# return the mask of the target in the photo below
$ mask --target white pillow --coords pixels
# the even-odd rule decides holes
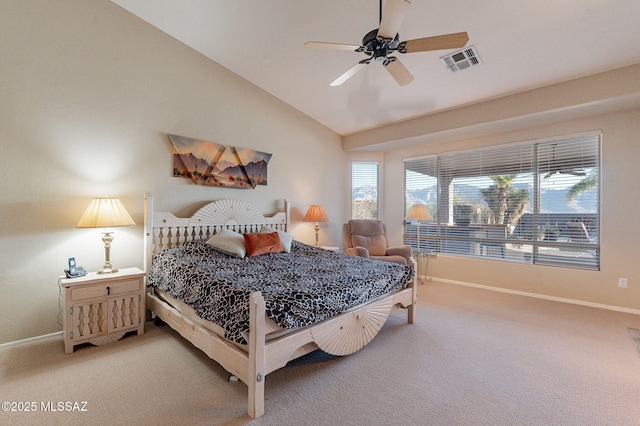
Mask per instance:
[[[241,234],[226,229],[222,229],[205,242],[210,245],[215,249],[226,254],[240,258],[244,258],[246,254],[246,250],[244,238]]]
[[[275,229],[267,226],[263,226],[260,232],[261,234],[277,232],[279,235],[280,241],[284,252],[290,253],[291,251],[292,242],[294,238],[292,235],[280,230]]]

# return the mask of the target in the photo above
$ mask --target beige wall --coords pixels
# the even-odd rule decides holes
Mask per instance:
[[[105,257],[99,232],[74,227],[92,197],[106,195],[120,197],[138,225],[116,231],[112,249],[112,261],[116,267],[142,266],[143,192],[152,191],[157,207],[183,215],[191,214],[207,200],[233,197],[254,202],[261,211],[274,212],[277,200],[288,198],[292,204],[293,234],[302,241],[313,242],[312,225],[300,222],[309,204],[322,203],[333,221],[321,229],[320,244],[340,245],[342,219],[346,208],[345,197],[334,188],[342,188],[347,177],[346,154],[341,150],[340,136],[108,1],[0,1],[0,177],[0,344],[59,331],[58,279],[71,255],[90,271],[101,267]],[[271,152],[268,186],[249,191],[195,186],[189,180],[172,178],[171,146],[165,134],[170,133]]]
[[[439,255],[430,259],[428,275],[461,282],[495,287],[615,307],[640,310],[640,227],[634,213],[639,207],[640,185],[638,170],[640,155],[640,108],[617,112],[491,135],[439,143],[435,142],[387,152],[385,156],[386,192],[385,204],[390,233],[397,242],[401,239],[401,227],[403,196],[401,191],[393,190],[399,182],[403,182],[403,158],[432,153],[469,149],[479,147],[595,130],[602,130],[601,233],[601,271],[588,271],[564,268],[528,265]],[[628,277],[628,289],[618,288],[618,277]]]

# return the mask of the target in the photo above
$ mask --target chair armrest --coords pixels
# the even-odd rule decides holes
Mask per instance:
[[[358,246],[354,247],[345,249],[345,254],[367,258],[369,257],[369,253],[367,249],[361,246]]]
[[[412,250],[410,246],[406,245],[401,245],[403,246],[392,247],[388,247],[387,250],[387,255],[398,255],[404,257],[407,261],[407,265],[411,265]]]

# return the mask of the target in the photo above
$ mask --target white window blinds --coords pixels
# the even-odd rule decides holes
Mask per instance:
[[[379,219],[379,163],[375,162],[353,162],[351,172],[352,176],[351,193],[352,194],[351,215],[352,219]]]
[[[418,202],[428,205],[434,219],[429,225],[420,227],[420,251],[428,250],[445,254],[472,256],[530,263],[599,269],[599,192],[600,136],[594,134],[513,144],[470,151],[444,153],[429,157],[405,159],[405,209]],[[416,232],[410,223],[405,223],[405,242],[418,249],[412,235]]]
[[[438,159],[437,155],[405,160],[405,195],[404,218],[413,205],[424,205],[433,219],[425,221],[406,220],[404,226],[404,244],[410,245],[415,253],[436,253],[436,228],[432,223],[437,223],[438,211]]]

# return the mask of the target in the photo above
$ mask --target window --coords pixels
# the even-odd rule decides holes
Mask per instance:
[[[416,250],[463,256],[470,256],[528,263],[592,269],[599,269],[599,188],[600,136],[591,134],[550,140],[528,142],[470,151],[445,153],[432,156],[405,160],[405,212],[415,203],[425,204],[433,217],[433,221],[422,224],[406,222],[404,229],[404,241]]]
[[[424,204],[431,215],[435,223],[438,223],[438,201],[437,168],[438,159],[435,155],[412,159],[409,163],[405,162],[405,197],[404,216],[414,204]],[[432,226],[424,226],[418,221],[405,222],[404,231],[404,243],[411,245],[414,251],[419,252],[427,252],[431,253],[436,252],[436,240],[424,238],[427,232],[433,237],[435,234],[436,228]]]
[[[352,180],[351,191],[352,195],[351,206],[351,219],[378,219],[379,215],[379,163],[375,162],[352,162]]]

